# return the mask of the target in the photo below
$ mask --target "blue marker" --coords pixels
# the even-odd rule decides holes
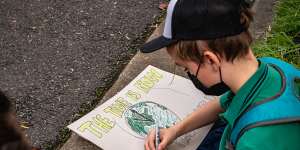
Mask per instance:
[[[160,130],[158,124],[156,124],[155,135],[155,142],[156,150],[158,150],[158,147],[160,143]]]

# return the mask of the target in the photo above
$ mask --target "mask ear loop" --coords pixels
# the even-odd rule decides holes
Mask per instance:
[[[198,74],[200,67],[200,63],[199,63],[195,77],[196,76],[197,78]]]
[[[221,71],[221,67],[219,67],[219,69],[220,81],[223,82]]]
[[[219,71],[220,81],[223,82],[221,70],[221,65],[219,67]],[[221,59],[217,56],[218,59],[221,64],[221,60]]]

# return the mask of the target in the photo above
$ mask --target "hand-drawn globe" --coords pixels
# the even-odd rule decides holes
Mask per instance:
[[[136,133],[144,137],[147,135],[150,130],[156,127],[156,123],[159,127],[163,128],[167,128],[173,125],[177,122],[181,120],[180,119],[175,113],[164,106],[161,105],[154,102],[148,101],[144,101],[135,104],[131,106],[125,111],[124,116],[125,119],[128,126]]]

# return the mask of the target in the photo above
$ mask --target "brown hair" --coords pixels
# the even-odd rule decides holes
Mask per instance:
[[[222,57],[224,57],[227,61],[231,61],[232,62],[235,58],[242,57],[248,54],[249,50],[249,48],[253,40],[250,31],[248,30],[251,22],[253,19],[253,13],[250,8],[247,8],[243,6],[241,6],[240,15],[241,16],[240,20],[243,26],[246,30],[239,34],[231,36],[209,40],[206,40],[207,45],[210,51],[211,51],[218,54]],[[201,50],[201,46],[197,40],[183,40],[178,42],[173,45],[171,45],[175,47],[176,53],[179,58],[183,60],[189,60],[201,63],[203,63],[203,50]]]
[[[5,96],[3,92],[0,91],[0,149],[3,150],[31,150],[31,148],[25,139],[23,134],[21,132],[17,125],[16,117],[15,116],[12,112],[11,109],[11,105],[9,99]]]

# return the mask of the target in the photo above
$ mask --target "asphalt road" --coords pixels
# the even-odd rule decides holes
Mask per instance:
[[[57,137],[60,129],[66,126],[69,120],[78,112],[81,105],[90,102],[96,98],[95,89],[98,87],[106,87],[110,85],[123,67],[129,60],[136,50],[129,49],[135,40],[154,20],[155,16],[159,15],[158,0],[146,1],[148,0],[0,0],[0,88],[8,94],[15,103],[18,119],[29,123],[29,128],[24,130],[34,145],[44,147],[49,144],[57,143]]]

